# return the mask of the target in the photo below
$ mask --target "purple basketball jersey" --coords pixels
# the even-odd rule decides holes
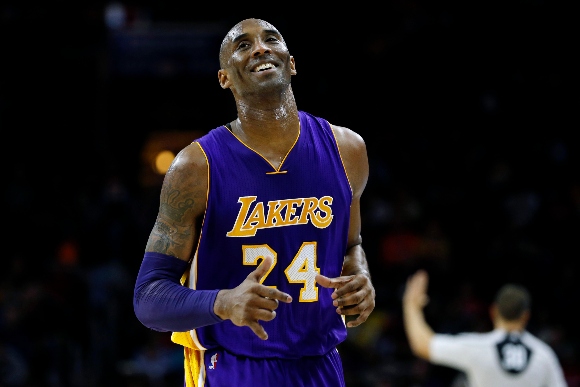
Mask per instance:
[[[192,334],[205,349],[224,348],[233,354],[252,357],[294,359],[300,357],[326,354],[346,338],[346,330],[343,318],[336,312],[331,299],[332,289],[326,289],[316,284],[314,278],[317,272],[331,278],[340,276],[346,249],[352,193],[333,132],[327,121],[300,111],[300,135],[279,168],[275,168],[262,156],[242,143],[233,133],[223,126],[216,128],[197,140],[207,158],[209,166],[209,184],[206,213],[203,222],[200,239],[189,277],[189,286],[196,289],[219,289],[237,287],[267,254],[275,258],[272,270],[263,278],[263,285],[275,287],[293,296],[291,304],[280,303],[275,320],[262,323],[269,336],[268,340],[261,340],[247,327],[239,327],[228,321],[196,329]]]

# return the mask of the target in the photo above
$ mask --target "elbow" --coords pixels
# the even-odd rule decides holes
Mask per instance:
[[[151,308],[145,307],[143,303],[139,302],[138,292],[135,292],[133,299],[133,307],[134,313],[137,319],[141,324],[150,329],[160,332],[167,332],[167,330],[159,328],[157,323],[156,317]]]
[[[136,317],[141,323],[141,324],[150,329],[160,332],[166,332],[170,331],[166,329],[163,329],[157,326],[157,322],[154,316],[153,316],[149,313],[145,313],[139,310],[140,309],[135,309],[135,313]]]
[[[430,349],[431,341],[434,335],[434,333],[424,324],[420,324],[417,322],[413,323],[415,324],[409,323],[413,320],[406,320],[405,330],[410,351],[416,356],[425,360],[429,361],[430,353]]]
[[[422,342],[420,343],[410,343],[410,348],[412,353],[416,356],[424,360],[429,361],[429,343],[427,342]]]
[[[416,356],[422,359],[429,361],[430,359],[430,349],[431,341],[434,335],[429,329],[424,329],[422,330],[416,330],[418,331],[411,330],[407,332],[409,346],[412,353]]]
[[[139,303],[134,299],[133,301],[133,305],[134,313],[139,322],[141,322],[144,326],[149,327],[150,327],[151,323],[149,315],[143,311],[143,309],[139,307]]]

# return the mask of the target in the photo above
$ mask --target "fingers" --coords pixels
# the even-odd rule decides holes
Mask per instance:
[[[359,275],[345,276],[334,278],[329,278],[322,275],[317,275],[316,278],[317,283],[326,288],[333,288],[336,290],[332,293],[333,305],[337,308],[336,312],[342,315],[349,316],[357,316],[355,319],[347,323],[347,327],[355,327],[365,322],[368,318],[375,306],[374,289],[368,277],[364,275]]]
[[[260,321],[272,321],[277,315],[275,309],[277,309],[279,304],[278,299],[273,299],[276,297],[280,297],[277,293],[285,294],[274,289],[270,289],[276,292],[273,293],[267,292],[274,297],[264,297],[255,300],[250,317],[248,317],[236,325],[247,325],[261,340],[268,340],[268,334],[259,322]],[[286,295],[287,297],[292,298],[290,296]]]
[[[260,285],[255,292],[259,295],[266,298],[273,299],[287,303],[289,303],[292,301],[292,297],[288,294],[271,287]],[[259,283],[263,276],[267,274],[272,268],[273,258],[269,256],[266,256],[255,270],[248,275],[248,278],[258,283]]]
[[[263,290],[261,287],[255,292],[263,297],[279,300],[283,302],[288,303],[292,301],[292,297],[286,293],[280,291],[276,289],[271,287],[263,286]],[[273,258],[270,256],[266,256],[259,265],[248,277],[255,281],[259,283],[263,276],[267,274],[272,268],[273,262]]]
[[[325,288],[331,288],[332,279],[329,278],[320,274],[317,274],[315,277],[315,281],[320,285]]]
[[[428,275],[426,271],[421,269],[420,269],[410,276],[408,280],[409,281],[418,285],[424,286],[426,287],[428,283]]]
[[[273,258],[269,256],[268,256],[264,258],[260,264],[249,276],[259,282],[261,278],[271,270],[271,267],[273,263]]]
[[[354,320],[347,322],[347,327],[351,328],[359,326],[367,320],[372,310],[373,309],[365,309],[364,311],[360,313],[358,317]]]
[[[338,298],[333,301],[333,305],[337,308],[337,313],[344,315],[352,315],[361,314],[369,308],[374,309],[374,297],[373,292],[368,289],[362,289],[346,296]]]
[[[428,283],[428,277],[427,272],[423,270],[419,270],[412,275],[408,278],[406,287],[408,292],[412,294],[425,293],[427,289]]]
[[[325,288],[329,288],[338,289],[344,287],[348,283],[353,280],[355,276],[343,276],[335,278],[330,278],[320,274],[316,274],[315,280],[318,284]]]
[[[235,325],[249,327],[261,340],[268,340],[268,334],[259,322],[261,321],[272,321],[276,316],[276,310],[280,301],[287,303],[292,302],[292,297],[288,294],[281,291],[273,287],[265,286],[260,283],[264,276],[267,276],[273,265],[273,257],[265,257],[257,268],[249,274],[246,280],[238,287],[239,291],[235,293],[239,296],[235,315],[231,319]]]
[[[428,278],[428,273],[424,270],[419,270],[408,277],[405,289],[403,295],[402,299],[403,303],[409,307],[413,307],[422,308],[426,306],[429,302],[429,298],[427,294]]]
[[[247,325],[259,338],[263,340],[267,340],[268,339],[268,335],[267,333],[261,325],[256,321]]]
[[[369,279],[365,276],[361,276],[357,277],[352,276],[348,281],[341,283],[341,286],[336,289],[333,295],[333,299],[337,299],[344,298],[347,294],[353,293],[367,285]],[[339,277],[342,278],[344,277]]]
[[[288,294],[278,290],[275,288],[271,287],[263,286],[258,293],[263,297],[274,300],[283,302],[288,303],[292,302],[292,297]]]
[[[335,300],[334,303],[343,303],[346,305],[337,307],[336,312],[345,316],[357,316],[354,320],[347,322],[347,327],[355,327],[365,322],[375,307],[374,298],[371,294],[361,291],[352,296],[348,297],[355,300],[351,305],[349,299],[341,300]],[[360,303],[356,301],[360,299]]]
[[[414,279],[416,282],[418,287],[423,290],[426,290],[428,285],[428,275],[426,271],[424,270],[420,270],[415,274]]]
[[[329,278],[319,274],[315,278],[317,283],[326,288],[334,288],[335,290],[331,296],[334,301],[332,305],[340,307],[359,304],[364,299],[367,292],[363,291],[359,292],[358,291],[369,285],[368,277],[364,276],[345,276],[334,278]]]
[[[278,300],[261,297],[255,297],[250,301],[248,301],[246,305],[236,309],[236,313],[232,316],[231,321],[238,326],[247,326],[259,337],[263,340],[267,339],[268,335],[264,328],[260,325],[260,321],[272,321],[277,315],[275,309],[277,309],[279,304]]]
[[[427,272],[423,270],[419,270],[413,275],[411,285],[410,283],[412,294],[416,300],[417,304],[422,307],[426,306],[429,301],[429,298],[427,294],[428,280],[428,276]]]

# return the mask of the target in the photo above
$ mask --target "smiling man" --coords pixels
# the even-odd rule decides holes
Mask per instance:
[[[355,327],[365,322],[375,307],[375,295],[361,238],[360,199],[370,174],[365,141],[355,132],[298,109],[291,86],[291,78],[297,74],[295,61],[279,31],[268,22],[258,19],[246,19],[235,25],[225,36],[220,49],[218,79],[220,86],[231,91],[237,108],[237,118],[213,129],[180,151],[166,175],[161,189],[159,212],[150,234],[136,282],[133,303],[137,318],[147,327],[160,331],[172,331],[172,341],[184,346],[185,382],[186,387],[255,386],[332,387],[345,386],[342,364],[336,346],[345,340],[348,327]]]

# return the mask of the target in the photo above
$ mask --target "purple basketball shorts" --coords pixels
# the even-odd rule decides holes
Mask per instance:
[[[288,386],[295,387],[345,387],[344,374],[341,359],[336,348],[321,356],[309,356],[298,359],[261,359],[238,356],[232,354],[222,349],[205,351],[204,358],[206,378],[205,387],[284,387]]]

